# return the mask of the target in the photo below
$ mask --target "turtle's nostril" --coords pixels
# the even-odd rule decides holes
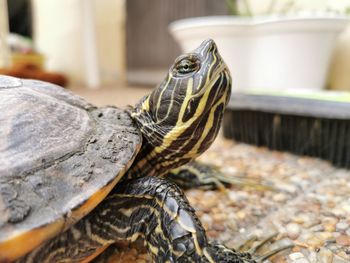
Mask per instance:
[[[206,39],[208,40],[204,40],[199,47],[194,51],[202,54],[205,54],[210,52],[212,52],[216,49],[216,45],[215,42],[211,39]]]

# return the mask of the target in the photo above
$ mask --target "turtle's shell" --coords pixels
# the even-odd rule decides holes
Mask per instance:
[[[131,164],[141,145],[141,134],[125,111],[113,107],[97,108],[62,88],[45,82],[0,76],[0,262],[15,259],[25,254],[46,240],[60,233],[89,212],[108,194]]]

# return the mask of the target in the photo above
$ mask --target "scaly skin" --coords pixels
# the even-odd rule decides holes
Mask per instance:
[[[51,240],[46,244],[20,260],[19,262],[53,262],[62,263],[69,259],[70,262],[79,262],[91,255],[94,251],[120,240],[134,241],[138,238],[143,238],[146,246],[154,262],[243,262],[255,262],[249,254],[236,252],[219,245],[209,244],[204,230],[193,209],[189,204],[181,189],[173,183],[157,177],[144,177],[121,182],[95,210],[64,233]]]
[[[20,260],[20,262],[78,262],[95,257],[111,244],[119,240],[133,241],[142,237],[154,262],[255,262],[249,254],[236,252],[219,245],[209,244],[204,230],[198,218],[181,190],[174,184],[160,177],[166,175],[169,171],[193,160],[210,147],[216,137],[222,121],[223,113],[229,99],[231,88],[231,77],[226,65],[221,58],[213,41],[209,39],[193,52],[179,57],[171,68],[163,83],[148,96],[142,99],[131,112],[131,116],[143,134],[143,143],[140,151],[124,179],[92,212],[66,231],[30,253]]]

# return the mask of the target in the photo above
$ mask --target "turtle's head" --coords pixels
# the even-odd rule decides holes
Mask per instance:
[[[205,41],[196,49],[192,52],[184,55],[179,56],[171,67],[165,79],[150,95],[145,97],[136,107],[132,115],[139,125],[144,136],[149,143],[153,145],[155,151],[166,159],[177,159],[179,163],[181,159],[188,161],[195,158],[209,147],[215,138],[220,127],[224,110],[230,97],[231,85],[231,77],[227,67],[220,55],[214,41],[209,39]]]

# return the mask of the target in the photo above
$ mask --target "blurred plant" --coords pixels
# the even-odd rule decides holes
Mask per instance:
[[[226,0],[226,4],[227,4],[229,10],[229,14],[231,15],[238,16],[244,16],[244,15],[248,16],[252,16],[251,10],[250,7],[249,2],[244,0],[242,2],[244,5],[245,10],[245,14],[241,13],[239,9],[239,0]]]
[[[261,11],[259,11],[259,15],[282,14],[288,13],[292,11],[295,13],[301,12],[318,13],[322,12],[330,14],[341,15],[350,15],[350,6],[346,6],[341,9],[329,6],[317,8],[318,9],[312,8],[312,9],[299,6],[296,5],[297,0],[270,0],[266,9]],[[255,15],[253,11],[254,4],[251,4],[249,0],[226,0],[226,2],[230,15],[239,16],[249,16],[251,17]]]
[[[350,6],[347,6],[341,10],[337,8],[331,7],[329,6],[317,9],[310,9],[304,8],[297,6],[296,2],[299,2],[295,0],[270,0],[265,10],[259,11],[259,15],[282,14],[289,13],[293,11],[295,13],[302,12],[317,13],[324,12],[329,14],[340,15],[350,15]],[[251,17],[255,15],[253,11],[254,4],[251,4],[251,0],[226,0],[226,2],[230,15],[239,16],[246,16]]]
[[[253,13],[250,5],[249,0],[226,0],[230,15],[241,16],[253,16]],[[271,0],[267,8],[262,14],[268,15],[269,14],[277,14],[275,13],[283,14],[289,12],[294,6],[294,1],[292,0],[286,1],[282,1],[285,2],[281,5],[277,5],[278,0]]]

